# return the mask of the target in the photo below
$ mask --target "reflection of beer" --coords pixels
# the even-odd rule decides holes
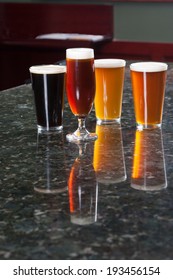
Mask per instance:
[[[131,181],[131,186],[136,189],[143,190],[148,190],[150,191],[155,190],[159,190],[167,187],[167,182],[165,168],[165,163],[163,147],[161,129],[155,129],[153,130],[141,130],[143,131],[137,130],[136,133],[135,142],[135,146],[133,160],[133,165]]]
[[[121,128],[119,124],[110,125],[96,125],[96,133],[98,134],[98,138],[94,144],[94,168],[97,175],[97,179],[99,183],[108,184],[112,184],[124,181],[126,178],[126,172],[124,158],[122,138],[121,132]]]
[[[77,224],[83,225],[85,224],[89,224],[93,223],[97,221],[97,214],[98,186],[95,173],[90,156],[88,152],[84,153],[85,147],[80,147],[80,152],[79,157],[75,160],[71,169],[68,181],[69,199],[70,212],[71,216],[71,222]]]
[[[131,75],[133,91],[136,120],[137,124],[145,127],[156,126],[160,126],[162,121],[162,114],[164,99],[164,95],[166,79],[166,75],[167,65],[163,63],[159,63],[153,62],[149,63],[135,63],[130,66],[131,70]]]
[[[116,59],[100,59],[95,61],[96,84],[95,107],[97,122],[102,122],[100,123],[107,122],[111,122],[116,120],[119,121],[121,116],[122,103],[123,91],[124,77],[125,67],[125,61]]]
[[[64,101],[64,78],[66,69],[64,66],[52,65],[45,65],[43,66],[34,66],[30,68],[32,82],[32,86],[34,93],[36,111],[38,128],[41,130],[45,130],[62,128],[63,109]]]
[[[67,78],[66,85],[68,101],[72,111],[74,115],[81,116],[86,116],[91,110],[95,95],[95,82],[94,61],[94,55],[92,49],[85,49],[83,50],[87,50],[86,54],[85,52],[81,51],[84,49],[77,49],[76,55],[73,51],[73,49],[67,49],[67,61],[66,59],[67,66]],[[78,57],[76,60],[75,56],[78,55]]]
[[[67,189],[66,173],[65,158],[63,146],[63,133],[55,134],[42,134],[38,133],[36,158],[35,169],[34,189],[36,191],[41,193],[50,194],[61,193],[68,190]]]

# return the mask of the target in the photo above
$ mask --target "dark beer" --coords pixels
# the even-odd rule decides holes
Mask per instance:
[[[38,128],[41,131],[58,130],[62,128],[63,122],[63,117],[64,95],[64,84],[65,68],[66,67],[62,66],[53,65],[51,66],[31,67],[30,69],[32,82],[32,86],[34,93],[36,112]]]

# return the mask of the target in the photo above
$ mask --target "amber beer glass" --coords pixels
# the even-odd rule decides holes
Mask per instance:
[[[97,124],[106,124],[111,123],[120,122],[122,107],[123,89],[124,81],[124,77],[126,61],[121,59],[96,59],[95,62],[96,84],[95,110],[97,120]]]
[[[64,80],[66,70],[66,66],[54,65],[40,65],[38,66],[33,66],[29,69],[31,77],[32,87],[34,94],[37,122],[38,132],[41,133],[54,131],[58,131],[62,130],[63,124],[63,118],[64,96]]]
[[[137,126],[139,129],[161,127],[162,121],[162,116],[164,100],[165,89],[166,81],[167,64],[163,63],[155,62],[137,62],[139,63],[134,63],[130,65],[132,85],[134,101],[135,114]]]
[[[90,133],[86,130],[85,125],[85,120],[87,116],[90,112],[92,108],[95,96],[95,80],[94,57],[94,53],[93,49],[87,48],[74,48],[66,50],[66,63],[67,67],[66,86],[67,96],[70,107],[72,112],[78,119],[78,129],[73,133],[67,135],[67,140],[73,142],[89,140],[94,140],[97,138],[96,134]]]

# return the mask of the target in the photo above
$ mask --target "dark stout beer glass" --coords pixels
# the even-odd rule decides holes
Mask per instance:
[[[62,130],[63,124],[63,118],[64,96],[64,79],[66,71],[66,67],[58,65],[41,65],[39,66],[33,66],[29,68],[30,72],[32,84],[32,88],[34,93],[35,104],[37,120],[37,125],[39,133],[45,132],[58,131]]]
[[[78,119],[78,129],[73,133],[67,135],[67,140],[73,142],[93,140],[97,138],[96,134],[90,133],[86,130],[85,125],[85,120],[87,116],[90,112],[92,108],[94,100],[95,94],[95,81],[94,58],[94,53],[93,49],[87,48],[73,48],[66,50],[66,57],[67,71],[66,88],[68,101],[72,112]]]

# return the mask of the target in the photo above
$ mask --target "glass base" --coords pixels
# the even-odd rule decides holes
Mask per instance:
[[[79,217],[76,215],[72,215],[71,217],[71,221],[73,224],[84,225],[89,225],[95,223],[97,220],[98,219],[94,216],[84,217]]]
[[[98,183],[105,184],[103,185],[108,185],[124,182],[127,178],[127,177],[125,174],[124,176],[117,178],[114,179],[113,177],[112,179],[108,177],[109,178],[98,178]]]
[[[157,124],[141,124],[137,123],[136,125],[138,130],[151,129],[161,128],[161,123]]]
[[[44,134],[55,132],[61,132],[63,128],[62,124],[61,126],[48,127],[44,127],[39,125],[37,125],[38,133],[44,133],[42,134],[46,133]]]
[[[166,183],[155,185],[146,185],[148,186],[144,185],[141,185],[133,183],[131,183],[131,186],[133,189],[145,191],[159,191],[163,189],[166,189],[167,187],[167,183],[165,182]]]
[[[77,135],[76,133],[68,134],[66,136],[67,141],[72,142],[79,142],[90,141],[94,141],[98,138],[97,134],[93,133],[89,133],[89,132],[85,134]]]
[[[100,125],[113,124],[118,123],[119,125],[121,121],[120,118],[112,119],[106,119],[108,120],[104,119],[101,119],[97,118],[97,124]]]
[[[57,188],[58,189],[54,188],[39,187],[34,187],[34,190],[37,192],[47,194],[56,194],[66,192],[68,189],[68,187],[60,188],[59,189]]]

